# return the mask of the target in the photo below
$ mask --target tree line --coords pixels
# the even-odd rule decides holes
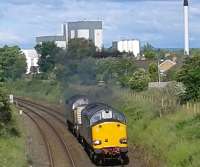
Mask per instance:
[[[60,48],[53,42],[46,42],[40,45],[36,45],[35,48],[40,55],[39,62],[40,70],[41,74],[34,74],[33,78],[45,80],[56,80],[63,84],[76,83],[89,85],[101,82],[120,85],[121,87],[125,87],[137,91],[142,91],[147,89],[149,81],[158,81],[158,68],[155,62],[150,63],[147,69],[139,68],[136,65],[134,57],[130,56],[125,56],[122,54],[109,50],[104,49],[102,56],[101,57],[93,42],[83,39],[75,39],[70,41],[67,49]],[[174,70],[173,75],[173,80],[181,82],[185,85],[185,94],[181,97],[183,101],[194,100],[198,101],[200,98],[200,51],[193,51],[194,54],[191,57],[187,57],[180,68]],[[14,82],[16,80],[25,78],[26,64],[25,55],[22,53],[20,48],[16,46],[11,47],[5,46],[0,48],[0,87],[4,89],[6,82],[10,81]],[[156,59],[155,55],[161,51],[157,51],[149,44],[144,46],[143,52],[149,55],[149,59]],[[3,116],[4,114],[5,108],[0,110]],[[5,95],[5,91],[1,91],[3,96]]]
[[[136,62],[133,56],[124,56],[115,52],[109,51],[109,56],[102,57],[98,57],[99,55],[92,41],[90,41],[83,39],[74,39],[69,42],[68,48],[65,50],[57,47],[55,43],[51,42],[44,43],[40,45],[36,45],[35,49],[41,56],[39,60],[40,69],[42,73],[41,76],[43,78],[50,79],[55,79],[60,81],[64,83],[76,82],[82,84],[95,84],[99,81],[102,81],[106,83],[112,83],[120,85],[120,86],[129,88],[135,91],[142,91],[148,88],[148,84],[150,81],[154,82],[158,81],[158,73],[157,56],[164,57],[164,52],[161,50],[156,50],[154,47],[147,43],[143,48],[143,52],[146,56],[147,59],[156,60],[149,64],[147,69],[140,68],[139,69],[135,63]],[[182,100],[184,101],[191,100],[196,100],[200,99],[200,56],[199,52],[195,52],[192,56],[185,59],[181,68],[176,69],[172,70],[173,76],[166,79],[175,80],[184,84],[186,88],[186,92]]]
[[[0,136],[14,135],[18,135],[18,133],[14,126],[12,124],[12,119],[11,108],[9,102],[9,90],[6,89],[6,82],[10,81],[14,82],[18,79],[19,79],[25,74],[26,68],[26,62],[25,57],[22,52],[20,48],[16,46],[11,47],[7,46],[3,46],[5,47],[0,48]]]

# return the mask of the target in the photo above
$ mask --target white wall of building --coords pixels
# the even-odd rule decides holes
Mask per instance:
[[[122,41],[118,41],[117,44],[117,50],[120,52],[125,52],[129,53],[127,52],[133,53],[136,58],[140,53],[140,41],[138,40],[120,40]]]
[[[102,29],[96,29],[94,33],[96,34],[94,34],[95,36],[95,42],[94,42],[96,47],[101,50],[101,49],[103,45],[103,33]]]
[[[117,44],[117,49],[119,52],[123,52],[123,41],[118,41]]]
[[[39,57],[39,56],[36,51],[35,49],[25,49],[27,50],[22,50],[22,51],[24,54],[26,59],[27,67],[26,74],[30,74],[31,70],[30,72],[32,66],[37,67],[39,67],[38,63]]]
[[[71,30],[70,34],[71,32],[71,39],[74,39],[75,37],[75,30]]]
[[[137,57],[139,54],[140,56],[140,41],[138,40],[133,40],[132,43],[133,41],[132,46],[132,50],[133,54]]]
[[[78,38],[84,38],[88,40],[89,38],[89,29],[79,29],[78,32]]]
[[[65,49],[67,45],[67,42],[65,41],[55,41],[55,45],[56,43],[57,47],[64,48]]]

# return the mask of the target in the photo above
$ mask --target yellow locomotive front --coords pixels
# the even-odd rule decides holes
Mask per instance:
[[[86,108],[83,112],[83,119],[84,119],[81,132],[83,140],[84,140],[84,144],[88,150],[92,159],[98,162],[104,161],[106,159],[118,159],[123,162],[128,160],[127,154],[128,150],[127,135],[127,130],[126,119],[123,113],[115,110],[112,108],[106,105],[100,104],[94,104]]]
[[[96,125],[92,127],[92,138],[93,148],[96,153],[101,153],[107,156],[113,157],[118,155],[120,154],[124,154],[128,152],[127,135],[126,125],[120,122],[116,122],[116,121],[111,120],[109,121],[103,122]]]

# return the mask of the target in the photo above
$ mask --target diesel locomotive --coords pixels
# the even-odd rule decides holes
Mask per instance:
[[[70,106],[71,103],[71,110],[68,110],[67,119],[68,124],[69,128],[75,133],[77,137],[84,147],[89,154],[90,158],[96,163],[101,164],[108,159],[117,159],[124,163],[128,163],[128,159],[127,152],[128,154],[127,131],[127,123],[125,115],[121,112],[120,112],[104,103],[90,103],[89,105],[89,100],[84,96],[76,96],[75,100],[70,100],[68,104]],[[79,120],[77,123],[76,118],[78,116],[73,116],[70,121],[69,115],[76,115],[76,113],[79,113]]]

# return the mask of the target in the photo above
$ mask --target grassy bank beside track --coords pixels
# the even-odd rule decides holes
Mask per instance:
[[[198,113],[189,112],[185,111],[182,107],[177,105],[174,103],[170,104],[163,110],[160,99],[162,98],[159,94],[155,94],[156,99],[154,100],[146,98],[137,98],[141,96],[141,94],[137,94],[137,96],[131,96],[130,93],[124,93],[118,88],[91,86],[70,85],[65,88],[65,92],[57,85],[52,85],[48,82],[35,86],[28,90],[26,85],[18,88],[20,92],[25,90],[29,91],[28,94],[34,99],[41,99],[52,102],[57,102],[62,99],[63,95],[67,98],[77,93],[89,95],[94,101],[100,101],[105,102],[124,112],[127,115],[128,123],[129,145],[131,145],[131,149],[139,150],[140,154],[139,155],[141,159],[147,162],[150,166],[155,167],[159,166],[164,167],[200,167],[200,117]],[[150,94],[153,92],[145,92],[143,94]],[[26,93],[22,93],[22,95],[27,96],[27,91]],[[169,98],[173,103],[173,98]],[[165,110],[170,111],[165,113]]]
[[[25,138],[23,132],[22,125],[19,123],[21,122],[19,116],[15,113],[18,111],[14,108],[12,108],[13,112],[13,117],[11,125],[8,126],[11,126],[6,128],[16,128],[17,131],[13,130],[11,130],[11,134],[10,132],[8,135],[6,131],[2,132],[1,130],[0,143],[0,166],[5,167],[24,167],[28,166],[26,157],[25,148]]]
[[[7,88],[10,92],[11,93],[15,95],[15,96],[28,97],[37,101],[44,100],[49,101],[47,102],[57,103],[61,100],[63,96],[62,89],[59,83],[55,81],[43,80],[32,79],[34,80],[25,79],[27,80],[18,80],[14,82],[8,82],[7,84]]]
[[[156,105],[147,99],[137,99],[129,98],[132,96],[123,96],[123,98],[119,98],[118,102],[113,100],[113,105],[117,108],[125,112],[128,119],[129,142],[136,147],[140,147],[145,150],[144,153],[146,161],[149,161],[150,166],[157,166],[157,161],[155,160],[160,160],[161,166],[174,167],[196,167],[200,166],[200,116],[197,114],[185,112],[180,106],[172,113],[167,114],[160,117],[159,112],[160,108]]]

